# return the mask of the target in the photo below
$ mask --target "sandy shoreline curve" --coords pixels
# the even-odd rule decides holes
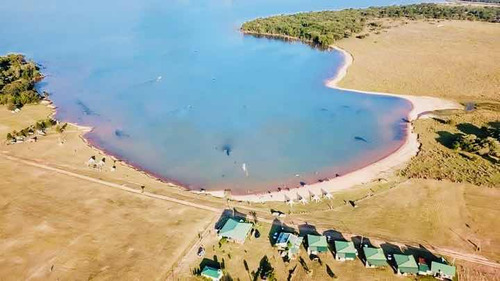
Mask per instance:
[[[408,100],[412,105],[412,109],[409,113],[406,131],[406,140],[396,151],[381,159],[364,167],[338,177],[324,181],[288,190],[284,190],[258,194],[238,195],[231,195],[228,197],[232,200],[254,202],[279,201],[283,202],[305,200],[310,201],[315,196],[320,197],[330,193],[350,188],[354,186],[370,182],[374,180],[384,173],[389,173],[402,166],[418,153],[420,146],[417,134],[413,132],[412,121],[417,119],[432,111],[450,109],[461,109],[464,107],[457,102],[433,97],[404,95],[387,93],[364,91],[343,88],[338,86],[338,83],[347,75],[348,69],[354,61],[353,56],[346,51],[338,47],[332,47],[337,51],[341,52],[344,57],[344,62],[333,78],[325,81],[325,85],[330,88],[365,94],[396,97]],[[208,193],[218,197],[224,197],[225,191],[209,191]]]
[[[361,168],[329,180],[286,190],[263,193],[258,193],[242,195],[232,195],[223,190],[215,191],[205,191],[189,190],[194,193],[198,193],[209,194],[216,197],[227,197],[233,200],[239,201],[256,202],[279,201],[285,202],[290,201],[298,201],[302,199],[310,201],[314,195],[320,197],[330,193],[350,188],[354,186],[370,182],[380,177],[382,174],[389,173],[400,167],[407,162],[418,153],[420,145],[417,134],[412,131],[412,126],[411,121],[418,119],[426,114],[436,110],[453,109],[460,109],[464,107],[456,102],[438,98],[421,96],[415,96],[355,90],[339,87],[338,84],[347,74],[349,68],[353,61],[352,55],[346,51],[338,47],[332,48],[342,53],[344,57],[344,62],[338,70],[334,77],[325,81],[325,85],[330,88],[365,94],[384,96],[391,96],[406,99],[413,105],[408,117],[406,140],[397,150],[383,158]],[[187,190],[189,189],[172,181],[163,179],[129,163],[129,162],[99,148],[94,145],[85,138],[85,134],[93,130],[92,127],[84,126],[71,122],[67,122],[79,129],[83,133],[79,136],[85,144],[95,150],[131,168],[137,172],[145,174],[152,178],[164,183],[174,186],[178,186]],[[57,109],[51,101],[49,105],[54,111],[51,117],[54,117]]]

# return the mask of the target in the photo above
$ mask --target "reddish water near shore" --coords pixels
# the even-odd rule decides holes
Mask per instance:
[[[143,1],[85,1],[76,5],[67,1],[57,0],[38,2],[20,0],[3,3],[0,8],[1,38],[0,53],[21,52],[43,65],[43,71],[47,76],[39,87],[52,93],[51,97],[58,109],[57,118],[95,128],[85,137],[95,146],[141,169],[164,179],[173,179],[187,188],[212,190],[231,189],[234,195],[274,190],[281,186],[293,187],[342,174],[381,159],[399,147],[405,140],[404,120],[411,108],[410,102],[398,98],[351,93],[325,87],[324,80],[332,77],[343,61],[341,53],[334,51],[321,51],[303,44],[242,35],[238,29],[242,22],[256,17],[308,10],[318,10],[393,4],[388,0],[365,1],[296,0],[216,1],[201,0],[196,2],[147,0]],[[415,1],[399,1],[398,5]]]

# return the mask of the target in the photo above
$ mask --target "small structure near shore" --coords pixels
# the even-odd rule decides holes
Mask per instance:
[[[245,242],[246,238],[251,230],[253,226],[251,223],[247,223],[242,220],[240,221],[236,220],[232,218],[229,218],[221,229],[219,230],[218,235],[219,239],[225,238],[232,241],[242,244]]]
[[[309,255],[317,255],[321,253],[324,253],[328,251],[328,244],[325,236],[307,234],[307,243],[308,247],[307,250]]]
[[[335,248],[335,256],[336,260],[341,261],[352,260],[356,259],[358,253],[355,247],[353,242],[343,241],[336,241],[334,242]]]
[[[415,274],[416,275],[418,273],[419,269],[414,257],[412,255],[408,255],[394,254],[394,257],[397,268],[397,273],[401,275]]]
[[[376,268],[386,266],[388,265],[384,252],[381,248],[364,247],[363,250],[365,257],[365,266],[368,268]]]

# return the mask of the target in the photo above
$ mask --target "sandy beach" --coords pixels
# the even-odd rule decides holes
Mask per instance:
[[[394,152],[382,159],[357,170],[324,182],[320,182],[293,189],[272,192],[263,194],[237,195],[230,196],[234,200],[255,202],[278,201],[287,201],[312,200],[315,195],[319,197],[338,191],[369,182],[378,178],[385,173],[389,173],[402,166],[418,153],[419,149],[418,135],[413,132],[411,121],[422,118],[428,113],[438,110],[453,109],[459,109],[463,107],[456,102],[433,97],[403,95],[387,93],[361,91],[339,87],[338,83],[347,75],[348,69],[353,62],[353,56],[346,51],[337,47],[333,48],[343,54],[345,59],[343,64],[339,69],[335,77],[324,82],[326,86],[335,89],[347,90],[353,92],[376,95],[391,96],[405,99],[411,102],[413,109],[409,112],[407,127],[407,137],[405,142]],[[210,192],[215,196],[223,196],[222,192]]]

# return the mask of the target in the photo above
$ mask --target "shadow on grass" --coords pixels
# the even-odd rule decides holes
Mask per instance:
[[[387,258],[387,261],[394,273],[397,273],[397,266],[394,257],[395,254],[403,254],[403,252],[400,247],[394,244],[386,242],[386,243],[381,244],[380,246],[383,250],[386,257],[390,257],[392,258]]]
[[[437,132],[438,136],[436,139],[439,143],[448,148],[452,148],[452,143],[457,139],[458,135],[459,134],[455,134],[445,131],[439,131]]]
[[[315,235],[320,235],[317,230],[316,227],[307,223],[304,224],[300,225],[299,226],[299,235],[303,237],[307,236],[308,234]]]
[[[438,261],[439,259],[438,257],[433,254],[433,253],[423,246],[419,244],[419,247],[409,246],[407,245],[405,251],[404,249],[404,254],[409,255],[413,255],[418,262],[419,257],[425,259],[426,263],[430,266],[431,262],[434,261]]]
[[[229,219],[229,218],[233,218],[237,220],[246,220],[246,214],[238,212],[235,208],[231,209],[225,209],[222,213],[217,222],[216,222],[214,227],[218,230],[222,228],[224,225]]]
[[[260,279],[265,280],[272,275],[274,275],[274,269],[271,264],[266,254],[261,260],[259,264],[259,267],[257,271],[254,275],[253,278],[254,281],[258,280],[260,276]]]
[[[274,246],[278,237],[281,232],[293,233],[296,234],[296,232],[294,228],[286,225],[286,224],[280,221],[279,219],[275,218],[272,223],[272,225],[268,236],[271,246]]]
[[[468,123],[462,123],[460,124],[456,125],[457,129],[466,134],[470,134],[475,135],[480,138],[483,138],[487,136],[487,133],[483,129],[476,126],[472,124]]]
[[[199,268],[194,269],[193,274],[196,275],[200,275],[203,269],[207,266],[217,269],[222,269],[218,261],[217,263],[217,256],[214,255],[214,259],[213,260],[205,258],[204,258],[200,264]]]
[[[491,127],[495,129],[500,130],[500,121],[495,121],[497,122],[490,122],[487,124]]]
[[[369,238],[364,237],[360,236],[353,236],[351,239],[355,247],[358,251],[358,257],[359,259],[362,263],[364,265],[366,261],[366,257],[365,257],[363,249],[365,245],[368,247],[374,247],[372,243]]]

